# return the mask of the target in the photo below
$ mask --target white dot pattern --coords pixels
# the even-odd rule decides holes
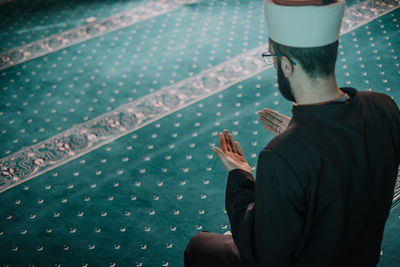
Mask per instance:
[[[39,177],[0,194],[1,203],[8,203],[0,210],[0,262],[14,266],[20,261],[27,265],[82,266],[102,265],[117,266],[181,266],[184,247],[191,236],[201,230],[223,233],[230,229],[224,206],[224,194],[226,173],[210,149],[218,143],[217,133],[223,129],[229,129],[241,144],[251,167],[255,170],[258,152],[272,138],[258,122],[256,112],[267,105],[288,116],[291,106],[278,92],[274,70],[270,69],[231,86],[227,89],[184,108],[68,163],[43,174]],[[184,6],[179,10],[89,41],[1,71],[0,125],[1,157],[10,155],[25,146],[40,142],[76,124],[93,118],[190,76],[195,76],[205,70],[265,43],[265,29],[259,1],[204,1],[200,3]],[[400,12],[396,10],[341,37],[337,69],[338,84],[389,94],[398,104],[400,95],[397,90],[400,72],[398,54]],[[68,141],[55,144],[57,150],[74,153]],[[41,166],[47,162],[42,158],[34,158],[34,150],[31,156],[33,166]],[[12,176],[16,169],[1,166],[2,175]],[[120,120],[109,121],[109,128],[121,126]],[[384,244],[381,254],[383,261],[387,255]],[[392,216],[399,224],[398,214]],[[94,141],[96,136],[87,136]]]
[[[11,1],[6,5],[1,6],[0,11],[2,34],[0,37],[1,49],[0,53],[9,50],[15,47],[27,44],[76,27],[99,20],[120,12],[140,6],[143,1],[133,1],[121,3],[121,1],[90,1],[89,3],[78,1],[55,1],[50,0],[46,1],[17,1],[19,2]],[[23,9],[19,8],[21,4],[25,7]]]

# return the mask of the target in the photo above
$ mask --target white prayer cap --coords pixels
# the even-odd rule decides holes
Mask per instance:
[[[268,36],[274,41],[280,44],[293,47],[306,48],[317,47],[330,44],[338,40],[340,31],[341,23],[345,7],[345,0],[339,0],[327,5],[302,5],[301,2],[306,3],[308,2],[295,0],[290,1],[280,0],[264,0],[264,14],[266,21],[268,32]],[[276,3],[293,3],[296,5],[285,5]]]

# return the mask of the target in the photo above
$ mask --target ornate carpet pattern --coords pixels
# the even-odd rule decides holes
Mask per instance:
[[[32,23],[31,29],[14,22],[19,15],[14,9],[27,3],[19,0],[0,6],[5,19],[0,23],[0,263],[11,266],[182,266],[182,253],[191,235],[200,230],[223,232],[230,228],[223,204],[226,174],[210,149],[217,141],[217,132],[229,128],[241,143],[251,166],[255,166],[258,153],[272,137],[258,124],[256,112],[267,105],[289,116],[291,105],[279,95],[273,68],[263,63],[259,55],[267,48],[261,1],[216,1],[216,0],[118,1],[118,4],[93,2],[89,11],[86,5],[73,2],[39,1],[40,4],[31,4],[38,14],[22,13],[21,17]],[[349,2],[341,32],[336,78],[341,86],[384,92],[400,104],[399,84],[399,1]],[[395,207],[400,200],[400,177],[396,185],[392,213],[385,233],[381,266],[394,266],[399,261],[396,244],[399,235],[398,208]],[[39,14],[54,4],[54,18],[64,19],[63,32],[42,24],[58,23]],[[77,7],[73,17],[69,11],[74,3]]]
[[[81,27],[77,28],[57,34],[52,35],[49,37],[23,46],[19,46],[1,54],[0,55],[0,70],[47,54],[52,53],[63,48],[74,45],[119,29],[121,29],[140,22],[165,13],[181,7],[185,3],[196,2],[195,0],[189,1],[167,1],[152,2],[148,2],[145,6],[140,6],[130,10],[108,17],[97,22],[89,23]],[[85,20],[89,22],[96,19],[95,17],[91,17]]]

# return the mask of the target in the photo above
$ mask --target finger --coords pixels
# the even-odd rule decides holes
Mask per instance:
[[[227,151],[227,145],[225,139],[225,137],[223,133],[219,133],[219,137],[220,147],[222,151]]]
[[[243,156],[243,152],[241,147],[239,143],[236,141],[235,142],[235,146],[237,151],[239,155]]]
[[[272,125],[273,123],[271,121],[260,115],[258,118],[258,120],[264,124],[267,124],[265,123]]]
[[[271,116],[278,117],[282,116],[283,115],[278,112],[269,108],[264,108],[263,111],[271,115]]]
[[[271,120],[275,120],[279,122],[280,123],[284,122],[286,120],[291,119],[273,110],[269,109],[265,108],[267,109],[264,109],[264,113],[271,118],[274,118]]]
[[[266,125],[270,127],[270,128],[277,129],[283,126],[279,125],[281,124],[276,124],[262,117],[259,118],[259,119],[264,125],[265,127]]]
[[[267,131],[276,136],[277,135],[280,133],[281,132],[279,132],[274,128],[267,125],[264,125],[264,127]]]
[[[213,147],[212,149],[215,154],[217,155],[220,160],[222,164],[228,172],[234,169],[228,161],[223,151],[220,149],[216,147]]]
[[[258,118],[260,122],[264,123],[262,124],[267,124],[271,126],[278,125],[279,125],[283,122],[281,122],[277,120],[272,119],[272,118],[267,116],[267,115],[260,114],[259,118]]]
[[[233,136],[229,133],[228,135],[230,143],[232,148],[232,152],[237,153],[237,148],[236,150],[235,142]]]
[[[290,117],[288,117],[278,112],[268,108],[264,108],[265,112],[274,117],[282,121],[286,120],[290,120]]]
[[[227,151],[232,151],[232,143],[231,145],[229,137],[229,133],[226,129],[225,131],[224,129],[223,134],[225,140]]]
[[[259,112],[259,115],[267,120],[271,121],[272,122],[278,124],[282,122],[281,117],[276,115],[277,114],[266,112],[268,111],[262,110],[264,111]]]
[[[221,149],[217,147],[213,147],[212,149],[215,154],[221,159],[223,158],[224,160],[225,156],[224,153]]]
[[[223,165],[225,166],[227,162],[226,156],[225,155],[223,151],[217,147],[213,147],[212,149],[213,151],[220,160]]]

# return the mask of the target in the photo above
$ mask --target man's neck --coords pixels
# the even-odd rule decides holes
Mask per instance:
[[[324,78],[318,78],[314,80],[311,80],[307,78],[302,79],[302,82],[297,83],[292,83],[292,89],[298,105],[314,105],[327,103],[338,99],[344,96],[344,92],[340,90],[337,85],[336,80],[334,75]]]

